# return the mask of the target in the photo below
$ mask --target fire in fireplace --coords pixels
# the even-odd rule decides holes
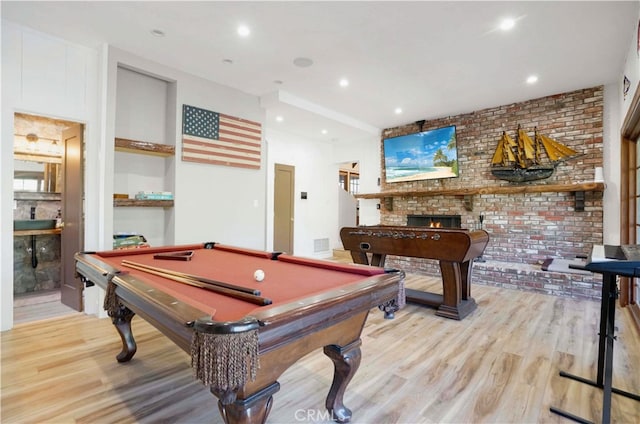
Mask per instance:
[[[420,227],[443,228],[461,228],[461,215],[407,215],[407,226]]]

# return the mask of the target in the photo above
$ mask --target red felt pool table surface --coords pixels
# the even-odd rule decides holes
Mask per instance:
[[[98,259],[123,273],[127,273],[139,280],[202,311],[216,321],[231,321],[287,303],[310,298],[315,295],[340,288],[371,276],[383,273],[381,268],[348,264],[341,264],[319,260],[296,257],[284,254],[278,255],[277,260],[273,260],[270,253],[218,244],[214,244],[214,248],[206,248],[203,243],[159,248],[149,248],[98,252],[94,254]],[[191,286],[124,266],[121,261],[128,261],[136,263],[198,276],[213,280],[259,290],[261,296],[272,300],[272,305],[260,306],[221,294]],[[193,251],[193,255],[190,260],[177,260],[155,259],[157,253]],[[254,272],[259,269],[265,272],[265,278],[260,283],[254,279]]]

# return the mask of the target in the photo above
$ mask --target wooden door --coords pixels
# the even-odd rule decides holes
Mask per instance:
[[[287,165],[275,164],[274,191],[274,236],[273,247],[274,251],[285,252],[293,255],[294,216],[294,197],[295,167]]]
[[[62,141],[64,148],[62,163],[62,208],[63,227],[61,237],[61,303],[79,311],[83,310],[82,294],[83,288],[82,282],[75,277],[75,267],[74,254],[84,249],[84,230],[83,207],[84,192],[83,185],[83,125],[77,124],[65,129],[62,133]]]

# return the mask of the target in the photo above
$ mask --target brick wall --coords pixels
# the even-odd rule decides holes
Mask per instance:
[[[383,174],[381,191],[413,191],[435,189],[478,188],[524,184],[569,184],[593,181],[595,167],[602,167],[603,121],[603,87],[600,86],[424,122],[423,131],[455,124],[458,150],[459,178],[395,183],[385,183]],[[548,275],[540,272],[540,264],[547,258],[570,258],[590,252],[592,245],[602,243],[603,221],[602,192],[586,192],[584,211],[575,211],[574,193],[543,192],[532,194],[491,194],[474,196],[473,211],[466,211],[461,196],[440,196],[430,197],[406,196],[393,198],[393,210],[381,209],[381,225],[406,225],[406,216],[410,214],[460,214],[463,228],[476,228],[479,224],[479,214],[484,215],[483,227],[490,233],[490,242],[484,254],[487,263],[474,265],[474,277],[476,283],[511,286],[554,294],[582,297],[598,297],[598,290],[592,285],[600,280],[591,276],[561,275]],[[490,162],[502,132],[507,131],[513,138],[519,123],[532,137],[534,126],[540,132],[581,153],[579,157],[560,164],[553,175],[547,179],[524,183],[512,183],[495,178],[491,173]],[[418,126],[414,123],[384,130],[381,138],[385,138],[419,132]],[[404,265],[426,273],[437,268],[432,265],[397,259]],[[504,268],[504,276],[494,275]],[[389,264],[394,264],[392,257]]]

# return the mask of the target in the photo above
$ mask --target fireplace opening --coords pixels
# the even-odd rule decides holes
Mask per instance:
[[[461,228],[461,215],[407,215],[407,226],[412,227],[449,228]]]

